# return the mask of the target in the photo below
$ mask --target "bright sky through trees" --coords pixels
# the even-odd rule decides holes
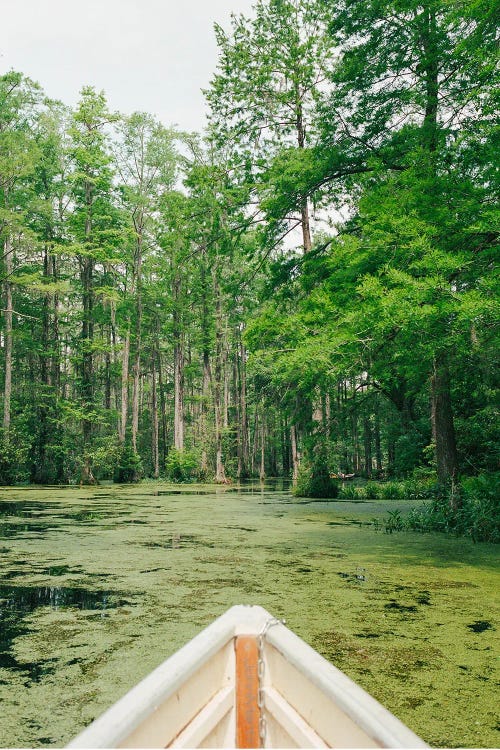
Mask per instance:
[[[150,112],[167,124],[176,124],[184,130],[201,130],[204,125],[205,105],[200,88],[207,87],[217,61],[217,50],[213,27],[214,21],[228,27],[230,12],[249,14],[253,0],[96,0],[91,0],[83,5],[73,0],[2,0],[2,22],[0,28],[0,75],[11,69],[20,70],[40,83],[48,95],[74,105],[83,85],[92,85],[105,91],[110,108],[127,113],[138,110]]]

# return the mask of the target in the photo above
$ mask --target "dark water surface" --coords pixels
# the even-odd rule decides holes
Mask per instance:
[[[296,502],[282,483],[250,484],[241,487],[150,485],[82,488],[0,488],[0,745],[4,747],[61,746],[153,668],[234,603],[260,603],[364,687],[433,746],[495,747],[499,745],[497,706],[499,672],[498,627],[499,554],[496,547],[434,534],[385,534],[379,522],[388,510],[409,508],[403,501],[329,502]]]

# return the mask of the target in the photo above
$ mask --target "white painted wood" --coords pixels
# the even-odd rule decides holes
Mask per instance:
[[[234,707],[217,725],[213,730],[199,745],[200,748],[229,748],[234,747],[236,734],[236,713]]]
[[[278,690],[330,746],[350,747],[357,746],[365,747],[376,746],[392,748],[413,748],[428,747],[421,739],[358,685],[287,628],[280,624],[270,629],[265,642],[281,654],[281,662],[273,657],[273,650],[269,649],[269,678],[274,688]],[[366,739],[366,744],[350,744],[349,739],[349,730],[357,736],[356,726]],[[341,726],[337,723],[340,715],[346,716],[346,730],[342,730],[340,738],[333,736]],[[306,698],[314,694],[315,699],[324,705],[324,710],[316,710],[314,701]],[[323,727],[329,716],[328,732]],[[304,706],[310,704],[307,712]]]
[[[234,685],[221,689],[194,718],[187,726],[168,746],[174,748],[196,748],[201,746],[207,738],[213,733],[216,728],[225,717],[234,707]]]
[[[135,729],[118,743],[117,747],[147,748],[168,746],[177,735],[186,728],[222,686],[234,688],[234,648],[231,640],[226,645],[206,662],[179,687],[176,692],[169,696],[144,720],[136,725]]]
[[[70,743],[71,748],[132,747],[235,747],[234,681],[235,675],[234,636],[243,634],[258,635],[272,616],[261,607],[237,606],[229,610],[155,670]],[[363,690],[280,623],[268,629],[266,637],[266,662],[265,683],[268,694],[269,746],[300,747],[428,747],[419,738]]]
[[[324,748],[328,747],[317,733],[313,729],[273,687],[266,687],[264,690],[264,701],[266,712],[266,719],[269,726],[271,717],[287,734],[294,742],[294,747],[305,748]]]
[[[241,619],[240,609],[247,609],[238,607],[228,611],[172,656],[163,663],[75,738],[68,746],[72,748],[89,748],[118,747],[127,740],[138,727],[155,714],[168,698],[176,694],[191,677],[218,652],[232,641],[237,620]],[[171,736],[162,746],[167,745],[185,725],[173,732]],[[205,703],[222,685],[215,685],[210,695],[205,696]],[[199,708],[194,707],[190,719],[198,712]],[[232,677],[234,681],[234,668]]]
[[[338,703],[322,690],[310,679],[310,675],[306,676],[289,661],[290,653],[284,655],[272,645],[267,648],[267,672],[273,687],[291,707],[299,713],[306,723],[310,725],[328,747],[336,747],[349,748],[356,747],[369,748],[378,747],[379,743],[372,737],[370,732],[360,727],[356,719],[352,719]]]

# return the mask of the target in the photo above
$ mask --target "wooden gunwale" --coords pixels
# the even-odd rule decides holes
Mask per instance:
[[[257,671],[257,638],[273,618],[262,607],[237,605],[229,610],[145,678],[69,744],[69,748],[136,747],[188,747],[203,746],[203,733],[213,732],[219,747],[259,747],[259,712],[256,702],[258,688]],[[269,743],[276,737],[290,737],[298,747],[339,747],[338,736],[342,738],[341,747],[428,747],[425,743],[365,691],[281,623],[267,630],[265,638],[265,677],[262,687],[267,700],[265,712],[268,725]],[[214,660],[223,658],[217,669],[218,679],[209,681]],[[337,737],[338,728],[332,719],[334,713],[337,718],[345,717],[344,728]],[[186,695],[195,694],[193,705],[186,708]],[[208,688],[202,701],[199,680]]]

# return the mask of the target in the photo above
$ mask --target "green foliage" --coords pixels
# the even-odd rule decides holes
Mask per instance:
[[[7,439],[3,430],[0,430],[0,485],[13,485],[19,483],[28,481],[30,472],[28,463],[29,455],[29,446],[25,435],[17,434],[12,428]]]
[[[101,479],[107,479],[112,478],[126,471],[126,467],[134,465],[133,455],[133,451],[129,450],[130,446],[125,446],[123,449],[115,435],[101,436],[94,444],[90,453],[93,472],[96,478]],[[136,454],[135,459],[139,461],[136,465],[139,470],[140,467],[140,459]],[[114,479],[119,482],[132,481],[131,479]],[[129,453],[128,457],[126,454],[127,450]]]
[[[92,474],[128,482],[156,472],[172,441],[171,424],[181,425],[187,451],[170,451],[164,468],[175,481],[191,481],[203,462],[205,476],[257,472],[289,474],[293,446],[309,459],[300,470],[297,495],[427,500],[436,526],[485,538],[495,523],[493,501],[478,479],[450,498],[447,481],[461,474],[493,471],[498,465],[498,411],[495,405],[498,364],[498,279],[494,271],[498,242],[498,135],[492,82],[496,64],[494,13],[486,2],[457,3],[402,1],[257,0],[252,18],[232,16],[229,33],[215,27],[221,59],[207,95],[211,109],[207,138],[184,136],[183,158],[176,153],[177,135],[146,113],[120,117],[109,112],[104,95],[87,86],[73,112],[45,99],[38,86],[13,71],[0,78],[0,238],[5,309],[0,319],[4,375],[5,424],[13,426],[11,442],[2,441],[1,467],[6,481],[18,481],[29,467],[32,481],[92,481]],[[115,437],[120,405],[123,421],[134,424],[134,452],[129,435],[123,447]],[[394,481],[335,484],[328,471]],[[315,217],[338,222],[322,234],[313,220],[312,248],[306,224]]]
[[[315,458],[314,462],[310,463],[305,460],[301,463],[296,485],[293,489],[293,494],[298,497],[327,498],[335,499],[339,493],[338,483],[330,477],[327,461],[323,455]]]
[[[395,531],[402,531],[405,527],[405,521],[403,518],[399,509],[394,509],[396,510],[388,511],[387,516],[384,522],[384,526],[387,533],[392,533]]]
[[[167,456],[165,463],[165,470],[167,478],[175,482],[189,482],[195,480],[199,472],[199,457],[196,451],[190,450],[178,450],[172,447]]]
[[[382,497],[382,486],[380,483],[373,481],[368,481],[364,487],[366,498],[371,499],[377,499]]]
[[[422,460],[423,441],[421,436],[413,431],[412,432],[401,435],[395,440],[395,458],[392,469],[394,474],[399,477],[405,476],[412,472],[414,468],[420,464]]]
[[[134,450],[129,437],[124,444],[115,469],[113,478],[116,483],[129,483],[136,482],[141,478],[142,472],[142,462],[140,456]]]
[[[356,485],[347,482],[340,485],[338,496],[340,499],[351,500],[361,500],[367,498],[365,487]]]
[[[475,541],[500,542],[500,473],[478,475],[464,480],[461,485],[445,489],[441,486],[438,491],[428,488],[435,493],[433,499],[415,508],[403,519],[398,516],[397,524],[390,513],[385,521],[386,529],[391,532],[404,529],[425,532],[435,531],[470,537]]]

